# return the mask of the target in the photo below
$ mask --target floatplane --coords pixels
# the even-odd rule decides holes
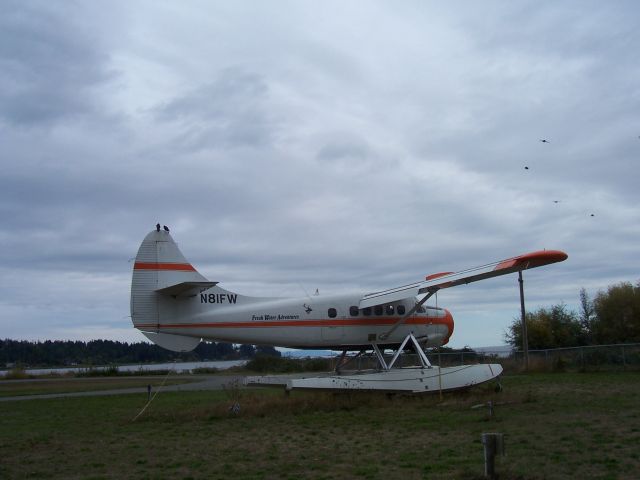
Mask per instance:
[[[390,289],[358,295],[317,295],[298,298],[266,298],[246,296],[224,289],[198,272],[182,254],[167,228],[161,229],[158,224],[144,239],[138,251],[133,268],[131,292],[131,316],[133,325],[155,344],[176,352],[192,351],[203,340],[304,349],[329,349],[342,352],[336,371],[330,375],[287,380],[286,388],[327,389],[351,389],[418,392],[439,391],[464,388],[494,379],[502,373],[502,366],[498,364],[481,364],[442,368],[431,364],[424,349],[445,345],[453,333],[454,325],[453,317],[447,309],[429,306],[425,303],[440,290],[563,261],[567,258],[567,254],[557,250],[537,251],[457,272],[441,272],[426,276],[424,280]],[[340,369],[353,355],[347,357],[347,352],[374,352],[378,367],[373,371],[347,374]],[[397,367],[398,359],[404,350],[412,350],[417,354],[419,365],[412,367]],[[252,385],[268,384],[273,381],[267,377],[252,377],[245,382]],[[393,355],[384,356],[388,349]]]

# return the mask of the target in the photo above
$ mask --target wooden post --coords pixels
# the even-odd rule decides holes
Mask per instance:
[[[439,399],[441,403],[443,399],[442,392],[442,383],[441,370],[442,366],[441,357],[441,350],[439,347],[438,352],[438,360],[439,366],[438,364],[439,380]]]
[[[519,274],[519,280],[518,278],[520,293],[521,316],[523,344],[524,363],[524,367],[526,371],[528,371],[529,365],[528,338],[525,309],[524,292],[522,272],[520,269]]]
[[[489,478],[492,479],[497,478],[495,470],[495,458],[496,454],[504,455],[504,450],[503,433],[482,433],[481,436],[484,447],[485,469],[484,474],[485,478]]]

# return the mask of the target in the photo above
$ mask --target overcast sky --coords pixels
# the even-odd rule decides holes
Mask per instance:
[[[99,2],[2,0],[0,34],[0,338],[142,341],[129,319],[129,295],[132,260],[143,237],[159,222],[168,225],[185,255],[202,274],[227,289],[250,295],[301,296],[318,288],[321,294],[382,289],[418,280],[429,273],[464,269],[541,248],[565,250],[568,261],[523,273],[528,310],[564,303],[576,311],[582,286],[591,296],[617,282],[640,280],[640,165],[640,6],[636,1],[492,2],[379,1]],[[504,331],[520,313],[516,274],[440,292],[437,302],[451,311],[457,324],[450,346],[504,344]]]

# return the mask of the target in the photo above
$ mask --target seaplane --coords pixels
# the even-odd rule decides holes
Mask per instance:
[[[250,344],[299,349],[327,349],[342,352],[335,371],[329,375],[287,380],[285,389],[378,390],[393,392],[430,392],[465,388],[494,379],[503,372],[500,364],[479,364],[454,367],[441,367],[431,364],[424,350],[447,344],[454,330],[454,320],[449,310],[427,305],[427,301],[440,290],[517,272],[567,260],[567,254],[558,250],[536,251],[461,271],[430,274],[416,282],[385,290],[360,294],[316,295],[297,298],[270,298],[246,296],[224,289],[198,272],[181,252],[167,228],[161,229],[159,224],[142,240],[133,265],[130,306],[133,325],[153,343],[175,352],[190,352],[202,341],[219,341],[240,344]],[[367,351],[376,356],[377,368],[373,371],[346,373],[343,368],[349,361]],[[398,367],[400,353],[410,350],[417,354],[418,365],[411,367]],[[273,377],[250,377],[244,381],[249,385],[273,384]]]

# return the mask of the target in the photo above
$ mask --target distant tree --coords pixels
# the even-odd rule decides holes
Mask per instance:
[[[276,357],[280,357],[282,356],[281,352],[280,352],[273,347],[271,346],[267,346],[260,345],[256,346],[256,355],[271,356]]]
[[[193,352],[196,357],[196,360],[202,361],[205,360],[212,360],[217,358],[217,345],[215,342],[203,341],[196,348]]]
[[[579,296],[580,298],[580,305],[579,318],[582,329],[586,337],[587,343],[592,343],[593,337],[593,327],[592,323],[595,316],[595,311],[593,303],[590,299],[585,289],[586,288],[581,288]]]
[[[233,345],[234,344],[221,342],[216,344],[216,352],[215,358],[220,359],[232,359],[237,357],[237,352]]]
[[[628,282],[622,282],[617,284],[610,286],[606,292],[599,291],[593,302],[595,317],[592,323],[594,339],[599,344],[636,342],[640,342],[640,282],[634,286]]]
[[[239,350],[239,354],[242,358],[246,358],[250,359],[254,357],[256,353],[255,347],[252,345],[242,344],[244,345],[240,345]]]
[[[528,334],[528,345],[531,350],[579,346],[586,344],[586,337],[579,320],[574,312],[567,311],[566,305],[561,304],[546,308],[541,308],[534,312],[525,314]],[[515,348],[522,348],[522,325],[520,317],[514,319],[505,335],[505,340]]]
[[[106,340],[93,340],[88,342],[78,341],[54,341],[34,342],[5,339],[0,341],[0,366],[15,363],[32,366],[97,365],[163,362],[176,361],[191,361],[233,359],[240,357],[240,349],[247,353],[254,352],[254,347],[250,345],[245,347],[240,346],[238,350],[231,343],[201,342],[193,352],[178,353],[167,350],[147,342],[129,343]]]

